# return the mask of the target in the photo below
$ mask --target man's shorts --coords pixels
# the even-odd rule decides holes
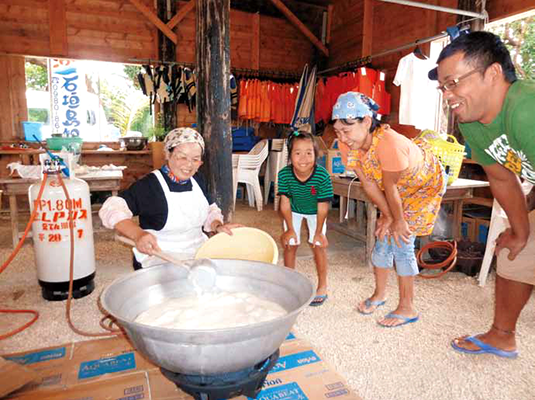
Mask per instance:
[[[306,220],[309,232],[309,236],[308,243],[313,244],[317,223],[317,215],[309,215],[292,212],[292,221],[293,225],[297,238],[297,243],[290,243],[290,245],[300,245],[301,226],[304,219]],[[322,231],[323,235],[327,234],[326,233],[326,228],[327,222],[325,219]],[[289,230],[285,221],[283,221],[284,231]]]
[[[406,243],[400,239],[400,246],[399,248],[393,238],[384,237],[386,238],[383,240],[377,239],[371,256],[371,261],[374,267],[381,268],[392,268],[395,262],[396,271],[399,276],[413,276],[418,275],[419,271],[415,254],[414,241],[415,243],[415,236],[411,236],[408,243]]]
[[[502,249],[497,258],[497,275],[503,278],[532,285],[535,285],[535,211],[531,211],[529,214],[530,230],[530,235],[525,248],[518,254],[516,258],[512,261],[507,258],[509,251],[508,249]],[[507,221],[507,227],[511,226]]]

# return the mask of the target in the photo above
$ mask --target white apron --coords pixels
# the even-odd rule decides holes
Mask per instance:
[[[144,229],[156,237],[160,248],[164,253],[168,253],[178,259],[193,259],[198,248],[207,240],[207,236],[202,232],[202,228],[208,216],[209,204],[202,190],[197,183],[194,178],[191,178],[192,190],[187,192],[171,192],[162,174],[159,170],[151,172],[156,175],[164,192],[168,207],[168,216],[165,226],[160,230]],[[141,263],[143,267],[147,267],[165,263],[167,262],[155,256],[151,256],[141,253],[135,247],[133,250],[137,261]]]

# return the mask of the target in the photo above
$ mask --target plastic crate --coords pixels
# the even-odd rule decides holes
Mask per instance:
[[[31,141],[33,142],[42,140],[42,135],[41,128],[43,124],[41,122],[37,122],[23,121],[22,123],[25,139],[27,141]],[[35,137],[37,137],[37,141]]]
[[[233,143],[232,150],[235,151],[250,151],[259,140],[259,138],[255,136],[248,136],[244,137],[237,137],[233,138]]]
[[[239,128],[232,128],[232,134],[233,138],[240,137],[249,137],[254,136],[254,128],[250,127],[248,128],[243,127]]]

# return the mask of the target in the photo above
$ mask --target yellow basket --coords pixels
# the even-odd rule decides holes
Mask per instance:
[[[448,134],[448,141],[440,138],[426,139],[429,144],[430,144],[432,151],[439,159],[448,173],[448,185],[450,185],[458,178],[464,157],[465,153],[465,147],[459,143],[454,136]],[[450,138],[453,142],[449,142]]]

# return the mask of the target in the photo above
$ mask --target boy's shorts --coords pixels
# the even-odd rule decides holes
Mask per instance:
[[[378,268],[392,268],[395,262],[396,271],[399,276],[413,276],[418,275],[419,271],[416,258],[414,244],[415,240],[415,236],[411,236],[408,243],[406,243],[400,239],[401,248],[397,246],[393,238],[384,237],[386,238],[383,240],[377,239],[371,256],[372,265]]]
[[[514,261],[508,260],[509,249],[502,249],[497,258],[497,275],[503,278],[514,281],[528,284],[535,285],[535,211],[529,212],[530,234],[526,246],[517,256]],[[510,223],[506,223],[508,228]]]
[[[297,243],[290,243],[290,245],[300,245],[301,226],[304,219],[306,220],[309,232],[309,236],[308,243],[313,244],[317,223],[317,215],[309,215],[292,212],[292,221],[293,225],[297,238]],[[323,235],[327,234],[326,233],[326,221],[325,219],[322,231]],[[284,231],[289,230],[285,221],[283,221]]]

